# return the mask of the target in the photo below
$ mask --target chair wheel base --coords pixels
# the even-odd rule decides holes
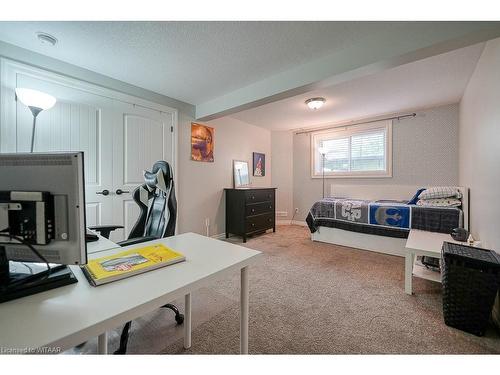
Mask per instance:
[[[179,314],[175,316],[175,320],[178,325],[182,325],[184,321],[184,316],[183,314]]]

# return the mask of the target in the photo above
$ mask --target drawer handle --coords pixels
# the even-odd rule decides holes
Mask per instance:
[[[256,226],[254,225],[256,224],[252,223],[252,227]]]
[[[255,198],[255,196],[251,196],[251,199],[254,200]]]
[[[270,210],[272,207],[273,206],[269,206]]]
[[[272,219],[270,218],[267,220],[270,222],[272,222]]]
[[[251,212],[254,213],[255,211],[256,210],[252,208]]]

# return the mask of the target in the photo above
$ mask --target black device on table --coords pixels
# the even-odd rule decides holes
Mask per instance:
[[[87,262],[85,238],[85,211],[83,161],[83,152],[67,152],[63,153],[0,154],[0,303],[77,282],[76,278],[66,265],[81,265]]]
[[[468,235],[469,237],[469,232],[464,228],[454,228],[451,233],[451,237],[455,240],[458,241],[463,242],[467,241]]]

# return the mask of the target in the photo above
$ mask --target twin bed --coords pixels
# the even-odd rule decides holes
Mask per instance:
[[[434,232],[450,233],[453,228],[462,227],[467,227],[468,219],[468,190],[463,187],[452,187],[459,192],[461,204],[459,207],[445,207],[423,206],[407,203],[419,187],[404,186],[398,187],[391,186],[386,188],[379,186],[375,191],[372,185],[370,192],[368,187],[352,186],[335,186],[331,195],[338,198],[326,198],[314,203],[306,219],[306,223],[311,231],[313,240],[369,250],[395,255],[404,256],[406,239],[411,229],[417,229]],[[374,191],[380,192],[384,199],[379,198]],[[360,199],[355,196],[365,196],[371,199]]]

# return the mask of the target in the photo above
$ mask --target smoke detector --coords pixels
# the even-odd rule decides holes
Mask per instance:
[[[57,44],[58,40],[53,36],[47,33],[43,32],[37,32],[36,35],[39,41],[43,44],[54,46]]]

